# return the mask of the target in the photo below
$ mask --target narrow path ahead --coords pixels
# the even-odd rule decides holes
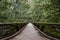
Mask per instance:
[[[9,40],[50,40],[46,38],[39,34],[37,30],[35,30],[34,25],[30,23],[26,26],[26,27],[20,34],[15,37]]]

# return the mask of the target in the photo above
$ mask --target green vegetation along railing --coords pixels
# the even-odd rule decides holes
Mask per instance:
[[[0,39],[2,39],[10,36],[14,34],[24,27],[27,23],[0,23]]]
[[[42,32],[45,36],[48,35],[48,37],[50,37],[51,39],[60,39],[60,23],[33,23],[40,30],[40,32]],[[45,34],[47,34],[45,35]]]

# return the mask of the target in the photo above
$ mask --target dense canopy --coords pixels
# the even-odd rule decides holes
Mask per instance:
[[[60,23],[60,0],[0,0],[0,22],[27,22],[31,21],[32,22],[45,22],[48,23],[46,22],[51,23]]]

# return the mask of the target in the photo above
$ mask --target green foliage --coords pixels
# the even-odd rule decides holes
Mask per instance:
[[[58,28],[53,27],[57,25],[52,26],[54,25],[45,25],[43,26],[42,27],[42,31],[48,35],[56,38],[60,38],[60,29]]]
[[[1,39],[11,36],[16,33],[26,25],[28,23],[11,23],[7,24],[0,24],[0,39]]]
[[[2,22],[29,22],[29,21],[34,22],[44,22],[49,23],[47,22],[52,23],[60,23],[60,17],[59,19],[60,15],[60,0],[29,0],[32,2],[28,3],[28,0],[0,0],[0,18],[1,22],[0,20],[1,23],[3,19],[4,21]],[[28,20],[28,21],[27,21],[27,20]]]

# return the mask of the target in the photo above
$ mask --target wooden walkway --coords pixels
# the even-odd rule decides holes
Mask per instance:
[[[9,40],[50,40],[46,38],[40,34],[38,32],[34,27],[35,27],[33,24],[29,23],[26,27],[20,34],[15,37]]]

